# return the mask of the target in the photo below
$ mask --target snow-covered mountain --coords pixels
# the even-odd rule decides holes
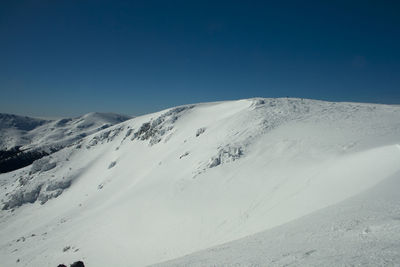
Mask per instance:
[[[25,137],[28,132],[51,121],[47,120],[39,119],[36,118],[26,117],[10,114],[6,114],[0,113],[0,150],[8,150],[16,146],[20,146],[29,143],[29,139]]]
[[[393,191],[400,178],[400,106],[351,103],[338,103],[301,99],[258,99],[233,101],[182,106],[135,118],[85,137],[75,143],[22,169],[0,175],[0,195],[3,209],[0,213],[0,257],[5,266],[57,266],[60,262],[69,263],[81,259],[89,266],[142,266],[170,260],[204,249],[208,250],[170,262],[165,265],[261,265],[325,265],[346,264],[345,259],[351,259],[350,264],[370,263],[371,265],[400,264],[399,235],[400,198]],[[349,242],[346,247],[330,249],[330,243],[339,246],[340,242]],[[364,244],[368,245],[373,255],[359,252],[364,249]]]
[[[124,121],[131,118],[123,115],[108,113],[89,113],[75,118],[67,118],[56,120],[46,120],[7,114],[0,114],[0,172],[5,172],[25,166],[35,160],[59,150],[73,143],[86,136]]]

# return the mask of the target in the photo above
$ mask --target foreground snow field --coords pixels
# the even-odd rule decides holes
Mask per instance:
[[[0,213],[0,257],[5,266],[57,266],[60,262],[68,263],[81,259],[89,266],[143,266],[177,258],[200,250],[209,249],[166,264],[195,265],[287,265],[326,265],[345,264],[400,265],[399,216],[399,200],[394,191],[399,186],[400,158],[400,106],[351,103],[335,103],[311,100],[286,99],[253,99],[183,106],[131,119],[89,136],[23,169],[0,175],[0,194],[3,209]],[[238,240],[221,246],[213,247],[234,240]]]
[[[278,227],[235,241],[192,254],[179,259],[156,265],[157,266],[400,266],[400,197],[399,193],[400,183],[400,171],[392,176],[386,179],[372,189],[355,197],[344,201]]]

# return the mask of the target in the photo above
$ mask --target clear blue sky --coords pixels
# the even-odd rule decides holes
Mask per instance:
[[[29,0],[5,0],[0,2],[0,112],[39,116],[72,116],[94,111],[109,111],[133,115],[142,114],[181,104],[255,97],[274,97],[287,96],[339,101],[349,101],[400,104],[400,1],[205,1],[145,1]]]

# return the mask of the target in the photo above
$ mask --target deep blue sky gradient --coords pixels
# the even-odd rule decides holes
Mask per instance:
[[[109,111],[133,115],[142,114],[181,104],[255,97],[299,97],[338,101],[350,101],[400,104],[400,1],[154,1],[18,0],[7,0],[0,3],[0,112],[49,117],[73,116],[93,111]]]

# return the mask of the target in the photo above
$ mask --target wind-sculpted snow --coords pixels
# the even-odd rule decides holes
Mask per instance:
[[[31,169],[30,174],[34,174],[38,172],[44,172],[54,168],[57,165],[56,162],[51,161],[51,158],[49,157],[45,157],[47,158],[44,158],[34,161],[31,167]]]
[[[106,142],[110,142],[114,140],[115,137],[119,136],[119,135],[124,129],[124,127],[118,127],[111,130],[103,131],[99,134],[96,135],[91,139],[86,147],[86,148],[90,149],[89,148],[98,144],[98,143],[103,144]]]
[[[179,116],[181,116],[183,112],[189,110],[195,106],[183,106],[172,109],[161,115],[155,119],[148,122],[143,123],[136,133],[134,133],[131,140],[143,140],[141,141],[149,140],[149,144],[152,145],[159,143],[162,140],[163,136],[170,132],[173,128],[174,123],[178,120]]]
[[[201,165],[199,169],[195,174],[194,177],[195,178],[199,175],[207,171],[207,169],[213,168],[237,160],[243,156],[243,147],[239,146],[226,145],[222,147],[218,147],[218,149],[217,154],[213,156],[204,164]]]
[[[211,168],[219,165],[223,163],[230,162],[234,161],[240,158],[243,154],[242,147],[227,146],[226,147],[220,148],[218,152],[218,155],[210,159],[208,167]]]
[[[56,266],[61,262],[73,262],[82,258],[88,266],[143,266],[176,258],[204,249],[215,249],[211,254],[197,254],[175,262],[184,265],[204,265],[259,264],[266,258],[269,265],[336,265],[335,261],[342,252],[353,265],[363,265],[368,259],[366,253],[358,253],[364,244],[377,265],[385,265],[385,257],[389,257],[388,265],[398,265],[399,232],[392,220],[372,243],[363,241],[374,237],[381,218],[396,218],[397,206],[387,205],[388,198],[381,198],[382,214],[378,208],[365,217],[361,216],[365,206],[359,205],[340,218],[340,212],[347,204],[346,199],[356,196],[384,181],[400,171],[400,106],[351,103],[338,103],[292,98],[268,99],[251,99],[184,106],[138,117],[104,129],[100,125],[91,133],[30,166],[0,175],[0,197],[3,209],[0,214],[0,257],[4,266]],[[316,222],[318,232],[312,232],[312,227],[294,226],[289,229],[266,235],[257,251],[257,241],[249,240],[249,245],[216,246],[281,226],[310,214],[309,226]],[[310,216],[317,211],[341,203],[345,203],[333,212],[340,220],[332,222],[333,231],[320,216]],[[338,253],[329,249],[329,245],[336,246],[341,243],[350,244]],[[77,128],[95,127],[89,122],[80,121]],[[376,222],[369,222],[367,216],[380,213]],[[73,124],[70,120],[57,121],[59,126]],[[295,237],[293,244],[287,233]],[[335,237],[335,242],[324,241]],[[241,258],[230,257],[233,253]],[[374,247],[385,251],[375,251]]]
[[[13,183],[9,184],[9,188],[5,188],[7,192],[2,200],[2,210],[8,210],[13,209],[28,203],[34,203],[37,201],[41,204],[45,203],[50,199],[58,197],[66,189],[71,186],[72,182],[79,176],[79,171],[72,171],[71,167],[62,176],[54,175],[57,171],[57,164],[56,160],[61,160],[60,156],[56,159],[51,156],[47,156],[34,162],[31,166],[18,171],[11,176]],[[64,166],[65,162],[63,159],[64,163],[59,163]]]
[[[71,175],[67,177],[56,178],[50,179],[47,177],[34,176],[22,177],[18,180],[19,184],[14,190],[7,194],[7,199],[3,203],[3,210],[13,209],[25,204],[30,203],[34,203],[37,201],[41,204],[45,203],[50,199],[55,198],[62,194],[64,190],[71,186],[71,184],[76,177],[77,176]]]

